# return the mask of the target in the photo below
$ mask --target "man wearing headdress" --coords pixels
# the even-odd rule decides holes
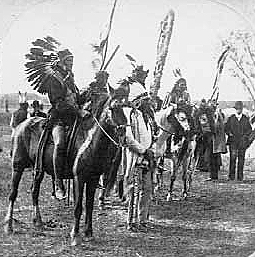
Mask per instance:
[[[53,164],[55,177],[56,197],[61,200],[65,197],[65,191],[62,178],[66,163],[66,141],[65,128],[72,126],[78,114],[78,108],[79,110],[78,101],[79,91],[75,84],[74,80],[74,76],[72,71],[73,63],[73,56],[71,52],[67,49],[58,52],[59,61],[56,67],[55,71],[55,75],[49,82],[50,84],[48,94],[49,99],[52,106],[49,112],[49,123],[48,125],[51,130],[52,135],[54,144],[53,157]]]
[[[145,228],[148,216],[150,200],[152,191],[152,171],[151,166],[153,162],[153,151],[150,149],[152,145],[152,130],[151,121],[153,118],[153,107],[145,87],[145,82],[148,72],[144,70],[142,64],[134,68],[131,75],[126,79],[122,80],[119,87],[116,91],[116,95],[121,99],[127,102],[131,108],[124,108],[124,113],[128,119],[128,123],[132,126],[127,126],[125,140],[126,147],[123,152],[123,162],[125,162],[124,168],[125,178],[129,189],[127,194],[129,203],[127,225],[128,223],[128,229],[133,229],[133,223],[138,221],[139,228]],[[138,186],[138,192],[134,195],[136,190],[134,188],[137,182]],[[133,217],[137,211],[139,217]],[[136,203],[134,209],[133,208],[134,201]]]
[[[170,102],[176,104],[178,104],[180,102],[184,102],[189,103],[190,101],[190,96],[187,90],[187,83],[185,79],[183,78],[179,78],[181,79],[178,79],[174,85],[174,86],[170,94],[171,95],[171,99]]]
[[[101,100],[108,98],[107,83],[109,75],[106,71],[102,70],[96,73],[94,81],[90,83],[88,88],[83,91],[80,96],[79,99],[80,104],[86,103],[84,107],[86,112],[87,112],[86,115],[89,116],[92,114],[95,115],[95,113],[99,104],[100,104]]]

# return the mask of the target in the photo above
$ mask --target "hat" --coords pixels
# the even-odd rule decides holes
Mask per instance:
[[[243,109],[243,102],[241,101],[236,101],[235,104],[234,108],[237,109]]]
[[[103,79],[107,80],[109,76],[109,75],[106,71],[102,70],[98,71],[95,75],[95,79],[97,80],[99,79]]]
[[[67,49],[62,50],[58,51],[58,56],[61,62],[62,61],[63,61],[69,57],[73,57],[73,54]]]
[[[38,100],[34,100],[32,103],[32,106],[33,108],[41,106],[40,105],[40,104]]]
[[[148,68],[147,70],[144,70],[144,66],[142,65],[137,65],[132,71],[132,78],[136,79],[140,79],[138,78],[142,75],[147,75],[149,72]]]

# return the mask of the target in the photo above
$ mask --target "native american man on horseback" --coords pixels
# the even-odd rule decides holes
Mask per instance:
[[[44,39],[38,39],[32,44],[36,47],[30,49],[31,54],[25,56],[31,61],[26,64],[28,75],[30,76],[27,78],[32,80],[35,75],[39,75],[38,81],[36,81],[35,88],[38,92],[43,93],[48,95],[52,107],[49,111],[47,124],[46,127],[51,133],[54,144],[53,159],[53,163],[55,179],[55,196],[60,200],[65,197],[65,191],[62,178],[66,163],[66,150],[67,146],[66,137],[66,130],[72,127],[76,118],[79,114],[79,91],[75,84],[74,75],[72,71],[73,63],[73,54],[67,49],[59,49],[60,45],[56,40],[48,36]],[[52,55],[44,55],[48,51],[52,51]],[[44,149],[38,149],[42,151]]]
[[[107,97],[107,86],[108,73],[105,71],[99,71],[95,77],[95,81],[90,84],[87,90],[80,95],[78,89],[75,84],[74,75],[72,71],[73,63],[73,54],[67,49],[59,50],[61,44],[51,37],[46,37],[44,40],[38,39],[32,44],[36,47],[31,49],[31,54],[27,55],[27,58],[32,61],[26,64],[28,73],[31,75],[27,78],[32,80],[34,76],[39,74],[41,80],[36,81],[35,88],[39,93],[47,93],[52,107],[49,112],[46,128],[51,132],[54,145],[53,156],[53,163],[55,179],[55,196],[60,200],[65,198],[65,190],[62,177],[66,167],[67,148],[66,131],[70,130],[74,125],[75,121],[79,116],[84,114],[80,108],[80,105],[88,102],[85,114],[89,116],[95,113],[98,103],[100,103],[100,98]],[[52,54],[44,57],[44,51],[52,51]],[[39,58],[40,63],[36,62]],[[37,163],[34,167],[37,168]]]
[[[172,160],[173,166],[170,173],[170,186],[167,198],[169,201],[172,197],[173,185],[179,170],[182,166],[183,173],[182,176],[184,184],[183,196],[186,197],[190,186],[191,178],[193,167],[193,155],[195,147],[195,137],[196,131],[195,127],[193,114],[194,112],[194,108],[190,102],[190,96],[187,90],[187,85],[186,80],[182,76],[179,68],[174,71],[175,78],[178,78],[172,90],[166,96],[162,107],[163,111],[169,111],[168,121],[172,124],[173,134],[168,137],[167,142],[167,147],[166,151],[165,156],[167,156]],[[163,187],[163,183],[162,176],[164,168],[164,154],[160,159],[158,164],[158,168],[156,173],[157,183],[155,190],[156,191]]]

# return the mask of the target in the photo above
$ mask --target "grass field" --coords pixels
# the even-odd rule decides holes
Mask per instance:
[[[153,202],[151,206],[151,227],[147,233],[131,233],[125,229],[126,207],[112,196],[107,199],[106,211],[102,213],[95,205],[94,221],[94,231],[95,239],[76,247],[71,247],[69,238],[73,217],[72,207],[51,198],[51,182],[47,175],[43,181],[40,199],[42,213],[45,224],[44,229],[39,231],[32,227],[32,207],[30,191],[32,180],[31,170],[24,172],[20,186],[18,198],[15,207],[14,216],[17,221],[14,222],[14,235],[6,236],[3,232],[3,221],[7,205],[7,196],[9,192],[11,173],[11,164],[9,154],[10,140],[9,142],[10,128],[2,124],[0,128],[0,138],[5,149],[0,155],[0,256],[11,257],[36,256],[40,257],[57,256],[65,257],[78,256],[97,256],[159,257],[167,256],[172,257],[247,257],[255,251],[255,178],[254,143],[247,153],[245,169],[245,181],[241,183],[227,181],[228,155],[223,156],[223,165],[218,182],[204,182],[208,177],[208,173],[197,172],[194,176],[192,195],[185,201],[166,202],[166,197],[168,181],[164,180],[166,184],[157,204]],[[182,183],[179,175],[175,189],[177,194],[181,193]],[[83,228],[83,220],[82,222],[81,233]]]
[[[0,256],[12,257],[35,256],[41,257],[52,256],[115,256],[147,257],[154,256],[211,257],[221,256],[228,257],[246,257],[255,251],[255,221],[254,217],[255,211],[255,173],[246,170],[244,183],[227,183],[227,173],[222,170],[219,182],[204,182],[209,173],[198,173],[194,175],[193,195],[185,201],[165,202],[166,187],[161,196],[157,206],[154,201],[151,207],[151,227],[147,233],[130,233],[125,228],[126,207],[112,196],[107,201],[107,210],[102,214],[96,206],[94,216],[94,240],[75,247],[70,247],[69,233],[71,229],[73,214],[72,207],[51,199],[51,183],[47,175],[43,183],[40,200],[43,218],[46,223],[44,229],[39,231],[33,228],[31,221],[31,204],[30,187],[32,180],[30,170],[24,173],[20,186],[18,199],[15,208],[14,216],[18,221],[14,222],[15,233],[10,236],[4,235],[2,224],[0,228]],[[9,191],[9,183],[11,175],[10,160],[7,147],[4,152],[0,154],[1,161],[0,168],[0,221],[2,222],[5,214],[6,206],[6,198]],[[176,184],[176,194],[180,193],[182,188],[180,178]]]

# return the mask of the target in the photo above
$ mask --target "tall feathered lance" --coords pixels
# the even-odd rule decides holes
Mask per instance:
[[[217,64],[217,70],[216,75],[213,86],[213,91],[210,99],[212,100],[215,99],[217,103],[219,96],[219,88],[218,84],[223,70],[224,64],[225,62],[230,49],[229,45],[222,53],[219,58]]]
[[[169,47],[171,37],[173,28],[175,15],[173,10],[170,10],[165,17],[163,21],[161,21],[160,26],[160,32],[158,41],[157,46],[157,52],[156,63],[154,71],[154,78],[153,82],[150,87],[150,92],[153,99],[155,100],[158,94],[158,92],[160,88],[160,84],[163,73],[164,65],[165,65]]]

